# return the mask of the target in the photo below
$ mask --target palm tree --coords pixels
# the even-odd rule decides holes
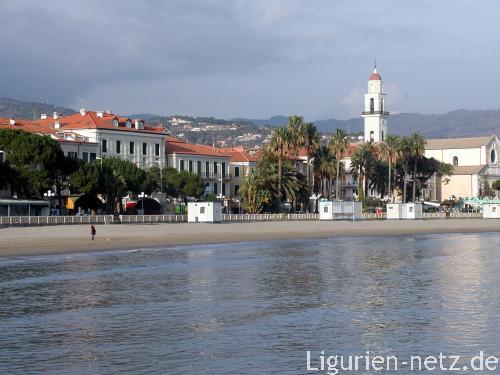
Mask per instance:
[[[270,141],[267,148],[270,153],[275,155],[278,161],[278,186],[277,190],[279,195],[281,200],[282,185],[282,168],[283,158],[287,155],[291,142],[291,136],[290,131],[286,128],[277,128],[273,133]]]
[[[330,151],[335,155],[337,165],[336,166],[336,178],[335,182],[336,188],[336,199],[339,200],[340,198],[340,163],[342,158],[348,153],[350,142],[349,138],[344,130],[340,129],[337,129],[329,144]]]
[[[411,147],[411,153],[414,158],[413,179],[413,195],[412,193],[413,202],[415,202],[416,198],[417,174],[417,168],[419,159],[424,155],[425,151],[425,145],[426,141],[420,134],[416,133],[412,133],[409,138]]]
[[[295,115],[288,117],[288,128],[291,138],[290,144],[289,146],[293,155],[296,157],[299,154],[300,148],[304,146],[306,142],[306,136],[304,126],[303,117],[301,116]]]
[[[388,195],[389,199],[393,202],[394,200],[393,193],[392,170],[392,166],[396,163],[400,156],[400,137],[390,135],[386,137],[385,142],[380,144],[380,152],[379,157],[384,160],[388,163]]]
[[[263,179],[258,171],[254,171],[246,176],[241,187],[239,191],[239,195],[242,201],[244,207],[246,211],[253,214],[261,212],[264,205],[268,203],[271,199],[269,191],[263,189]]]
[[[327,146],[321,145],[317,150],[314,157],[313,166],[313,170],[314,174],[318,177],[317,180],[321,182],[319,189],[321,193],[326,199],[330,199],[331,187],[331,183],[332,177],[335,173],[335,160]]]
[[[307,183],[310,190],[312,190],[311,185],[311,175],[310,160],[318,148],[320,144],[319,137],[319,133],[316,127],[311,123],[307,123],[303,125],[303,130],[305,137],[306,159],[307,171]]]
[[[358,146],[355,151],[352,157],[351,162],[351,169],[353,173],[357,173],[359,182],[359,199],[362,200],[364,199],[367,191],[368,185],[369,173],[372,166],[374,162],[375,155],[375,150],[372,142],[365,142]]]
[[[401,137],[400,144],[400,148],[401,156],[402,156],[404,160],[403,177],[403,202],[406,203],[407,201],[407,179],[409,159],[412,157],[412,148],[411,141],[410,137]]]

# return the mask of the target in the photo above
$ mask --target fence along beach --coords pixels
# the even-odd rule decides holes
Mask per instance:
[[[97,225],[98,236],[92,241],[90,235],[90,224],[82,225],[67,225],[20,227],[11,227],[0,229],[0,256],[17,256],[59,254],[97,251],[133,249],[151,247],[168,247],[182,245],[276,240],[318,238],[326,238],[342,236],[384,236],[447,233],[467,233],[500,232],[500,220],[469,219],[465,218],[460,220],[445,220],[441,219],[409,221],[388,221],[384,220],[368,221],[294,221],[234,222],[219,224],[190,224],[186,223]]]

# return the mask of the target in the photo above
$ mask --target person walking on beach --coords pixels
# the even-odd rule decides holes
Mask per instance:
[[[96,234],[96,229],[94,225],[91,225],[91,237],[93,241],[94,239],[94,238]]]

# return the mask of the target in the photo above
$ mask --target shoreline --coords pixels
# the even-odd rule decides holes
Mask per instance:
[[[500,233],[500,220],[468,219],[459,219],[455,220],[373,221],[290,221],[207,224],[174,223],[162,224],[139,224],[97,225],[96,241],[90,240],[90,225],[68,225],[37,227],[13,227],[0,229],[0,257],[49,255],[146,248],[156,248],[186,245],[203,245],[208,244],[279,240],[318,239],[339,237],[372,236],[393,236],[425,234],[466,233]]]

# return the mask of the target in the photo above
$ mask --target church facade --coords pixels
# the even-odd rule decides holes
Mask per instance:
[[[439,176],[435,175],[427,182],[423,192],[423,199],[427,201],[440,202],[450,199],[471,198],[480,197],[483,193],[487,183],[490,187],[493,182],[500,179],[500,163],[499,159],[500,143],[498,136],[494,134],[480,137],[458,138],[426,139],[425,156],[453,166],[453,173],[448,176]],[[364,141],[371,141],[375,143],[383,143],[389,133],[387,103],[383,80],[375,67],[368,80],[367,91],[364,95],[364,108],[362,115],[364,122]],[[355,174],[351,173],[351,157],[359,143],[351,145],[348,156],[343,159],[345,177],[341,187],[341,199],[350,199],[357,195],[360,181],[357,181]],[[368,191],[367,195],[378,196],[375,192]]]
[[[453,165],[453,173],[449,176],[433,176],[423,196],[428,200],[439,202],[450,199],[473,198],[482,196],[487,184],[491,186],[493,182],[500,179],[500,165],[497,154],[500,150],[500,142],[496,135],[462,138],[428,139],[425,146],[425,156],[448,164]]]

